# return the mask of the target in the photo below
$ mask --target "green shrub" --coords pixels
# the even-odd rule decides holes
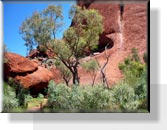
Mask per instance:
[[[28,107],[28,103],[32,101],[33,99],[33,97],[29,94],[25,96],[24,102],[24,106],[27,108]]]
[[[102,86],[98,85],[97,85],[93,87],[89,86],[85,87],[85,89],[83,91],[84,99],[82,105],[83,103],[83,110],[88,111],[94,111],[92,112],[101,111],[106,111],[107,109],[107,112],[110,108],[111,104],[111,91],[107,89]]]
[[[66,88],[64,84],[61,84],[57,85],[53,82],[55,81],[50,81],[49,85],[48,86],[48,99],[49,107],[52,109],[68,109],[68,105],[69,106],[67,99],[68,100],[69,93],[69,89],[67,86]]]
[[[128,85],[124,83],[122,83],[118,84],[119,85],[113,87],[112,95],[113,97],[112,99],[114,104],[119,106],[120,109],[125,112],[128,112],[137,110],[138,106],[139,106],[139,102],[137,96],[136,97],[135,92],[133,88]]]
[[[13,78],[9,78],[8,80],[8,84],[13,88],[16,95],[17,101],[18,99],[19,106],[25,107],[23,106],[26,104],[25,101],[26,96],[29,94],[29,90],[24,88],[23,87],[22,85],[16,82],[15,82]]]
[[[138,102],[138,109],[147,109],[147,71],[146,64],[141,62],[140,60],[136,49],[132,49],[132,53],[131,56],[127,57],[124,61],[124,62],[119,64],[119,68],[122,72],[124,76],[124,80],[123,80],[121,85],[127,86],[132,89],[133,89],[134,93],[136,97],[136,102]],[[145,53],[144,56],[145,58]]]
[[[134,49],[132,49],[132,54],[126,58],[125,58],[124,62],[119,64],[119,68],[122,72],[123,73],[125,82],[131,86],[137,87],[136,86],[140,80],[145,74],[146,76],[146,64],[143,64],[140,60],[139,56],[138,55],[137,49],[132,48]]]
[[[4,93],[3,98],[3,112],[10,112],[14,109],[16,109],[19,105],[17,97],[16,99],[16,94],[14,88],[10,87],[7,83],[4,82],[3,93],[4,91],[3,95]]]
[[[25,98],[25,104],[26,108],[30,109],[29,108],[32,109],[30,108],[37,107],[41,106],[44,100],[44,95],[40,94],[39,94],[37,98],[33,98],[32,96],[28,94]]]
[[[102,111],[109,110],[111,98],[111,92],[107,89],[106,89],[101,86],[97,86],[93,87],[87,86],[83,87],[79,86],[72,86],[72,88],[70,88],[63,84],[55,84],[54,81],[50,81],[48,88],[48,99],[49,109],[50,107],[51,111],[62,112],[89,112]]]
[[[25,100],[27,96],[28,94],[29,96],[29,90],[22,87],[23,86],[18,85],[16,91],[17,96],[16,94],[16,96],[19,102],[20,107],[21,106],[24,106],[25,104]]]

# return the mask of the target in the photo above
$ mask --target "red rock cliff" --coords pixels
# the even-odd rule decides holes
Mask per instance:
[[[108,3],[96,2],[96,0],[86,0],[89,2],[88,3],[81,1],[83,0],[78,0],[78,5],[83,7],[84,6],[88,9],[95,9],[99,11],[99,12],[103,17],[104,31],[100,38],[99,42],[99,46],[104,47],[109,40],[112,47],[110,50],[109,48],[107,52],[111,54],[109,62],[106,68],[106,75],[108,79],[110,84],[112,84],[116,82],[122,78],[122,75],[118,67],[119,63],[123,61],[125,57],[129,55],[131,51],[132,48],[137,48],[139,52],[139,53],[141,57],[145,51],[146,53],[147,45],[147,4],[146,2],[142,3],[124,3],[123,6],[118,3]],[[85,75],[87,74],[80,68],[80,75],[81,83],[86,83],[91,82],[89,75]],[[96,58],[101,63],[99,64],[104,64],[105,60],[104,51],[96,56],[90,58]],[[96,81],[100,81],[100,73],[97,77]]]

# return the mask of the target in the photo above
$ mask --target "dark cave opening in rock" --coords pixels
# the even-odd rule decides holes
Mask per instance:
[[[39,94],[47,95],[47,87],[44,86],[48,86],[48,83],[41,83],[34,86],[32,86],[29,88],[30,94],[34,97],[38,97]]]
[[[102,36],[102,38],[100,38],[98,48],[98,52],[103,52],[107,46],[107,49],[111,49],[114,45],[114,44],[113,40],[105,36]]]
[[[97,53],[101,53],[106,50],[105,49],[105,48],[110,49],[114,46],[114,41],[112,39],[105,36],[107,34],[102,34],[100,37],[98,46],[97,47],[97,48],[91,51],[88,51],[86,55],[86,56],[95,55],[96,53],[99,54]]]

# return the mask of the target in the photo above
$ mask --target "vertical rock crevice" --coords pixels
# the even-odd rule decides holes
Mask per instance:
[[[124,4],[122,3],[120,3],[120,20],[119,18],[120,22],[119,20],[120,26],[120,33],[119,37],[120,41],[119,49],[122,50],[123,42],[123,34],[122,30],[123,26],[123,18],[124,8]]]
[[[123,18],[124,8],[124,4],[122,2],[120,5],[120,12],[121,22]]]

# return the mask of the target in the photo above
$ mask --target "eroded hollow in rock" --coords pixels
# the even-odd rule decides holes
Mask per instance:
[[[42,94],[45,95],[47,94],[46,89],[47,91],[47,87],[44,86],[48,86],[48,83],[42,83],[44,82],[40,83],[34,86],[31,86],[29,90],[31,95],[34,97],[37,97],[40,92]]]
[[[98,52],[103,52],[107,46],[107,49],[109,49],[113,47],[114,45],[114,44],[113,40],[109,38],[104,35],[102,35],[99,41],[100,44],[98,46]]]

